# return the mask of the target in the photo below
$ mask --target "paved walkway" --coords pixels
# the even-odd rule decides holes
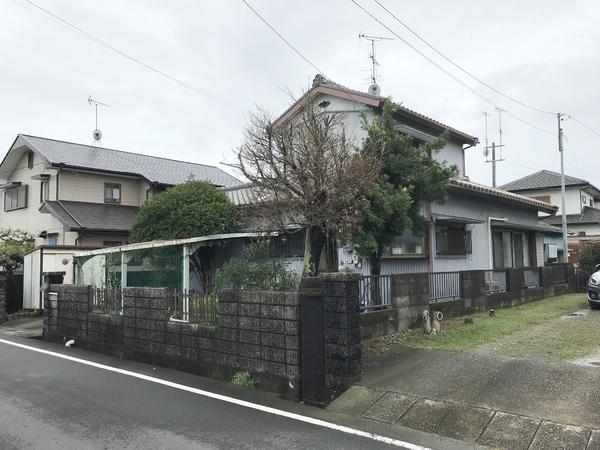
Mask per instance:
[[[334,411],[437,434],[496,448],[519,449],[600,449],[600,368],[511,358],[490,355],[398,348],[365,362],[363,379],[328,408]]]

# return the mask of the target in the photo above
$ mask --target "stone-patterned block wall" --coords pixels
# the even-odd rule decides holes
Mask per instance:
[[[0,321],[6,319],[8,314],[7,293],[8,286],[7,273],[0,273]]]
[[[398,274],[392,276],[392,306],[398,310],[398,330],[406,329],[420,322],[423,311],[429,307],[429,277],[428,273],[416,273],[412,274]]]
[[[44,316],[44,339],[61,342],[65,336],[75,338],[82,347],[223,379],[229,379],[235,371],[250,371],[261,387],[294,397],[298,395],[299,365],[299,308],[297,293],[226,291],[219,298],[219,326],[206,326],[169,320],[167,290],[160,288],[123,288],[123,314],[105,314],[92,311],[89,286],[53,285],[46,297]]]
[[[221,340],[219,351],[219,364],[235,369],[249,370],[254,374],[262,374],[278,378],[280,382],[291,383],[297,387],[300,376],[299,339],[299,302],[297,293],[244,291],[226,290],[221,292],[219,298],[219,336]]]
[[[359,281],[362,275],[338,274],[325,274],[321,276],[323,283],[324,334],[325,344],[325,384],[327,397],[330,401],[345,391],[361,376],[361,326],[359,292]]]

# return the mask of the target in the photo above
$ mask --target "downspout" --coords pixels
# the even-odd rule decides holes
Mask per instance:
[[[488,237],[489,265],[489,269],[492,270],[494,269],[493,258],[493,238],[491,224],[492,220],[504,222],[507,222],[508,220],[509,219],[505,218],[488,217],[488,233],[489,233]]]

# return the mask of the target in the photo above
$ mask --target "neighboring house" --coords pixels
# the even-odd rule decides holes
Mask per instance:
[[[239,180],[216,167],[74,143],[19,134],[0,164],[1,195],[0,228],[18,228],[31,232],[36,240],[36,245],[102,247],[126,244],[131,226],[140,205],[157,193],[192,178],[209,182],[216,186],[227,187],[239,184]]]
[[[569,236],[569,252],[572,253],[583,241],[600,239],[600,209],[594,207],[600,199],[600,190],[589,182],[579,178],[565,175],[565,209],[567,216],[567,229]],[[558,213],[554,216],[541,217],[540,222],[562,229],[561,178],[560,174],[547,170],[543,170],[503,185],[501,189],[527,196],[553,205],[558,208]],[[550,262],[563,260],[562,253],[562,238],[552,234],[544,237],[546,260]]]
[[[414,137],[417,142],[424,142],[444,132],[448,132],[448,142],[442,150],[432,155],[438,161],[456,165],[460,174],[451,182],[448,201],[444,204],[425,205],[423,212],[433,224],[425,237],[415,237],[409,231],[399,236],[389,250],[381,267],[381,274],[430,271],[437,272],[543,266],[543,233],[557,233],[553,227],[538,222],[538,213],[555,214],[556,207],[539,200],[470,182],[465,174],[465,151],[479,143],[476,138],[414,111],[402,105],[397,105],[396,124],[398,131]],[[277,121],[291,120],[306,102],[314,102],[326,112],[344,112],[346,116],[346,133],[359,145],[366,136],[362,121],[364,116],[369,121],[381,112],[383,97],[352,90],[317,76],[311,89],[287,110]],[[339,270],[358,271],[369,275],[369,261],[358,257],[350,243],[338,249]],[[275,239],[274,247],[281,257],[303,257],[302,233],[297,233]],[[246,185],[225,189],[234,204],[244,205],[251,201],[250,187]]]

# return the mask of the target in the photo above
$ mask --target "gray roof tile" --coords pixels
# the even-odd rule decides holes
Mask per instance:
[[[583,209],[581,213],[575,214],[567,214],[567,225],[586,224],[600,224],[600,209],[598,209],[586,206]],[[562,215],[554,215],[556,216],[551,216],[540,219],[540,221],[550,225],[558,226],[562,225]]]
[[[500,187],[500,189],[511,191],[518,191],[531,190],[555,187],[560,187],[561,183],[561,177],[559,173],[554,172],[547,170],[543,170],[508,183]],[[574,177],[565,175],[565,185],[567,186],[582,185],[589,184],[588,181]]]
[[[95,203],[67,201],[46,201],[41,211],[46,211],[51,213],[68,228],[74,231],[84,229],[98,231],[119,231],[128,232],[132,225],[135,217],[138,211],[137,207],[129,206]]]
[[[28,146],[42,154],[51,164],[57,165],[62,163],[66,166],[119,173],[140,175],[150,181],[170,185],[176,185],[184,182],[192,176],[196,179],[209,182],[217,186],[227,187],[237,185],[240,181],[217,167],[175,160],[80,144],[26,135],[19,135]]]

